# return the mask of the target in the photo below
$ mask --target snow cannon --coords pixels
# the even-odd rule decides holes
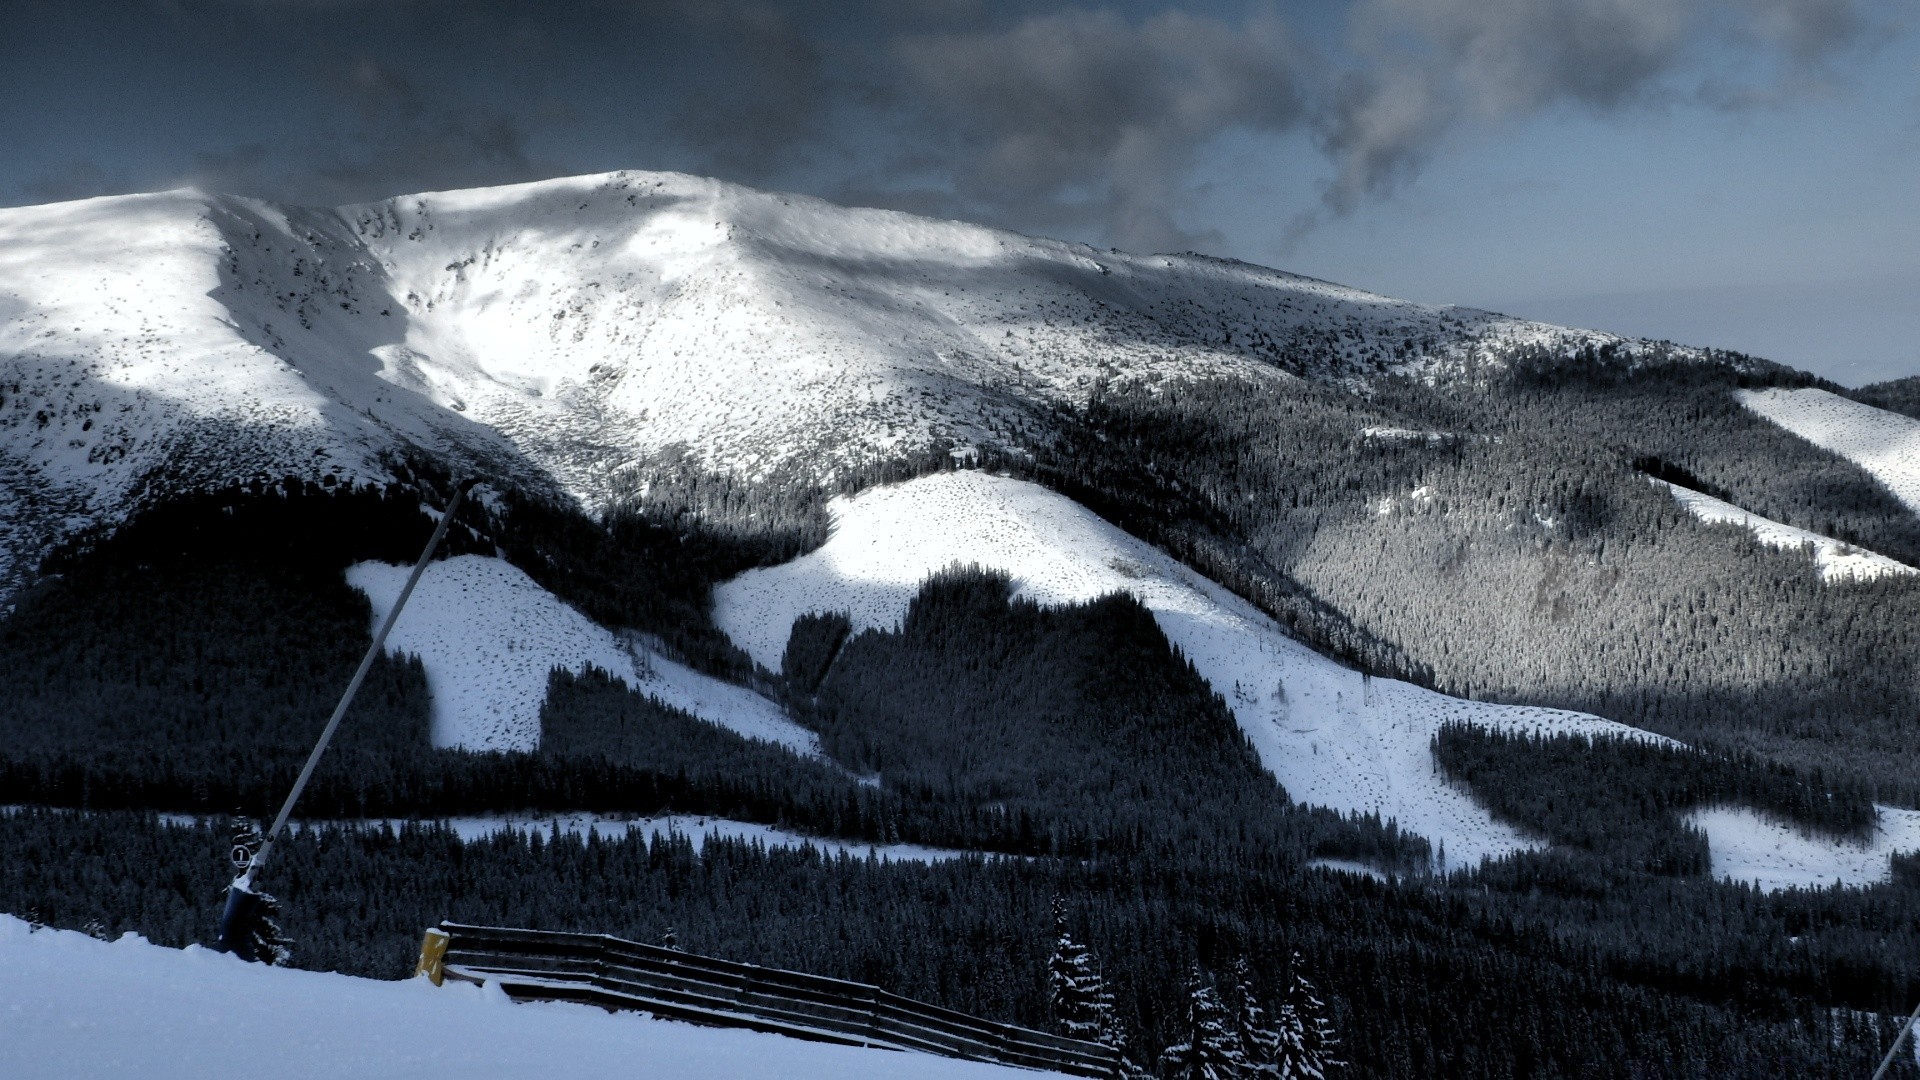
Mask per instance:
[[[246,960],[282,964],[288,959],[290,944],[273,920],[278,902],[270,895],[253,889],[254,878],[264,864],[375,660],[383,653],[385,641],[453,520],[466,494],[479,482],[476,477],[459,483],[396,600],[375,633],[369,647],[304,764],[272,824],[263,838],[244,820],[236,831],[231,857],[237,876],[228,888],[215,948]]]

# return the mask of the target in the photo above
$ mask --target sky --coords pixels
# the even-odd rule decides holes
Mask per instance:
[[[1261,263],[1419,301],[1462,304],[1568,324],[1752,352],[1854,385],[1920,373],[1920,7],[1909,0],[1294,0],[1089,4],[964,0],[5,0],[0,3],[0,206],[188,186],[326,206],[404,193],[627,168],[681,170],[853,204],[893,207],[1137,251],[1192,250]]]

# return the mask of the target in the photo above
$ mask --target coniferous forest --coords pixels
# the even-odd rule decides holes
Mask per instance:
[[[464,511],[444,553],[498,553],[601,624],[641,631],[694,667],[768,692],[820,738],[826,761],[745,739],[645,697],[602,671],[552,673],[537,752],[489,755],[430,748],[426,675],[409,657],[379,661],[300,811],[335,822],[284,839],[270,880],[296,965],[392,979],[408,973],[421,929],[441,920],[603,932],[872,983],[938,1004],[1035,1027],[1108,1029],[1142,1068],[1178,1077],[1209,1061],[1248,1075],[1298,1049],[1222,1032],[1266,1030],[1264,1015],[1315,1016],[1347,1076],[1864,1076],[1920,991],[1920,864],[1898,860],[1887,884],[1776,893],[1715,881],[1691,809],[1746,805],[1826,838],[1870,833],[1875,803],[1919,806],[1920,588],[1911,578],[1825,584],[1803,553],[1764,548],[1737,527],[1699,524],[1648,478],[1664,478],[1907,562],[1920,562],[1920,523],[1862,470],[1767,426],[1731,399],[1751,372],[1515,354],[1504,368],[1437,394],[1421,384],[1103,387],[1019,454],[974,453],[972,463],[1043,482],[1230,586],[1328,657],[1466,697],[1579,709],[1671,736],[1682,744],[1520,737],[1456,724],[1433,740],[1433,769],[1550,847],[1441,875],[1426,842],[1387,822],[1291,804],[1216,695],[1131,596],[1041,609],[992,568],[958,568],[925,582],[900,627],[859,632],[830,612],[796,622],[781,671],[760,670],[712,624],[712,585],[822,544],[831,496],[957,464],[945,445],[810,486],[705,474],[683,457],[645,463],[623,507],[598,519],[519,491]],[[413,558],[452,479],[420,460],[385,494],[265,484],[177,501],[52,557],[0,626],[0,911],[176,945],[210,940],[224,881],[228,814],[270,815],[370,638],[368,603],[341,576],[355,560]],[[729,841],[507,832],[464,841],[436,817],[570,811],[723,816],[818,836],[968,851],[950,860],[887,862]],[[1110,1000],[1091,1013],[1061,997],[1061,939]],[[1368,865],[1375,876],[1327,870],[1320,859]]]

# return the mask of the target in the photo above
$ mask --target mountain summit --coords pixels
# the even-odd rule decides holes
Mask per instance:
[[[831,475],[835,468],[943,444],[1009,449],[1046,434],[1049,409],[1085,401],[1097,386],[1202,378],[1363,380],[1382,373],[1456,376],[1528,347],[1566,356],[1600,348],[1629,358],[1671,348],[1456,308],[1413,304],[1257,266],[1194,255],[1132,255],[889,211],[847,208],[680,174],[623,172],[503,187],[407,196],[335,209],[308,209],[188,190],[0,210],[0,520],[0,582],[75,529],[110,524],[167,492],[287,477],[350,484],[386,479],[392,451],[412,447],[468,459],[490,474],[568,493],[591,509],[609,504],[631,465],[669,452],[748,478]]]

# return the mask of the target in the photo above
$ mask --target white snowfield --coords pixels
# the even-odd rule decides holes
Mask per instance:
[[[504,751],[536,749],[551,672],[557,667],[578,673],[591,664],[626,682],[628,687],[749,738],[775,743],[807,755],[818,755],[817,736],[788,718],[777,704],[749,690],[701,674],[634,644],[627,644],[545,590],[514,565],[498,558],[464,555],[430,563],[387,640],[389,652],[420,656],[432,698],[432,736],[435,747]],[[346,580],[369,597],[375,629],[389,612],[412,568],[372,562],[350,566]]]
[[[1699,520],[1712,523],[1730,523],[1748,528],[1762,544],[1786,550],[1808,549],[1824,581],[1867,580],[1886,575],[1908,575],[1919,573],[1915,568],[1874,552],[1757,515],[1732,504],[1697,491],[1654,478],[1653,482],[1667,488],[1678,502]]]
[[[1775,389],[1738,391],[1737,397],[1744,406],[1796,436],[1850,460],[1870,473],[1912,511],[1920,515],[1920,420],[1847,399],[1821,389]]]
[[[1130,255],[894,212],[854,209],[677,174],[627,172],[405,197],[331,211],[185,190],[0,210],[0,592],[8,591],[48,545],[82,527],[117,524],[141,499],[264,477],[385,482],[388,452],[415,445],[451,455],[476,472],[572,494],[597,510],[626,468],[661,451],[683,450],[708,467],[757,475],[784,468],[817,473],[944,438],[963,445],[1009,445],[1011,434],[1041,425],[1051,404],[1084,399],[1100,381],[1158,381],[1208,375],[1284,380],[1269,361],[1285,353],[1329,379],[1393,369],[1433,374],[1497,361],[1501,348],[1532,343],[1559,350],[1610,344],[1635,357],[1655,346],[1464,309],[1418,305],[1255,266],[1194,256]]]
[[[1699,810],[1687,816],[1688,823],[1704,831],[1709,839],[1711,871],[1718,878],[1751,883],[1764,891],[1842,886],[1867,886],[1891,880],[1891,856],[1920,851],[1920,811],[1880,806],[1877,831],[1867,843],[1842,842],[1811,834],[1747,807],[1727,807]]]
[[[1545,845],[1493,817],[1467,794],[1438,775],[1429,742],[1443,723],[1457,719],[1500,730],[1658,739],[1625,725],[1570,711],[1488,704],[1453,698],[1399,681],[1367,678],[1311,651],[1239,597],[1064,497],[1036,485],[974,470],[929,476],[834,501],[832,538],[821,549],[781,566],[749,571],[716,590],[716,622],[760,663],[777,669],[794,619],[811,612],[846,611],[856,629],[894,629],[927,576],[956,565],[976,565],[1010,574],[1019,597],[1049,605],[1083,602],[1117,592],[1131,593],[1150,609],[1164,633],[1227,702],[1262,759],[1294,800],[1347,812],[1372,812],[1443,846],[1448,864],[1457,866]]]
[[[1036,1072],[916,1053],[828,1045],[745,1031],[702,1027],[567,1003],[512,1004],[499,990],[451,982],[437,989],[424,979],[390,982],[251,964],[192,945],[183,951],[155,946],[131,934],[109,944],[76,932],[47,929],[31,932],[25,921],[0,914],[0,1076],[22,1080],[413,1080],[431,1075],[476,1080],[589,1080],[641,1076],[654,1080],[987,1080],[1036,1076]]]

